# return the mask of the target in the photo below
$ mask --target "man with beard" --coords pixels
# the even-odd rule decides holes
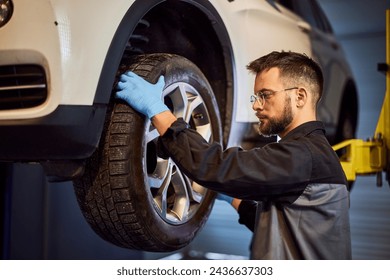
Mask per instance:
[[[205,187],[234,198],[233,202],[240,214],[240,222],[245,224],[254,231],[251,247],[251,259],[351,259],[351,247],[348,211],[349,207],[349,196],[346,179],[338,158],[326,138],[323,124],[316,120],[316,108],[323,90],[323,76],[319,65],[307,56],[292,52],[273,52],[250,63],[247,68],[255,74],[254,93],[251,98],[253,109],[259,119],[259,133],[263,135],[277,135],[282,139],[276,143],[270,143],[262,147],[246,150],[236,147],[229,148],[225,150],[217,143],[208,143],[181,119],[177,119],[162,102],[160,96],[165,83],[162,76],[154,86],[131,72],[122,75],[118,87],[117,97],[124,100],[136,110],[149,117],[160,135],[159,146],[161,154],[171,157],[187,176]]]

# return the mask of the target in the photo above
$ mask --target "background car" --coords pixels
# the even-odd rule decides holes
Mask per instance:
[[[121,247],[152,251],[174,251],[190,243],[207,220],[215,195],[184,175],[172,160],[158,157],[156,144],[157,134],[150,122],[124,104],[113,98],[117,77],[129,69],[154,83],[162,73],[166,78],[166,87],[161,97],[176,116],[184,118],[209,141],[218,141],[225,147],[240,145],[247,148],[263,144],[267,141],[256,134],[257,119],[250,108],[249,97],[253,91],[253,76],[247,74],[246,65],[251,61],[274,50],[290,50],[305,53],[314,58],[321,64],[325,75],[325,91],[318,113],[318,118],[325,123],[329,140],[333,143],[355,136],[358,102],[356,86],[342,50],[333,35],[328,21],[315,1],[262,1],[258,0],[238,1],[177,0],[173,1],[119,1],[114,5],[107,6],[105,1],[34,1],[34,7],[40,13],[31,13],[31,2],[26,0],[1,0],[0,39],[0,160],[6,162],[39,162],[44,168],[50,181],[73,180],[79,205],[88,223],[102,238]]]

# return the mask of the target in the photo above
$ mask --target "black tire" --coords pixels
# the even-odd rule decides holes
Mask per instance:
[[[343,111],[339,121],[339,124],[337,132],[336,143],[339,143],[345,140],[351,139],[355,138],[356,125],[356,121],[352,115],[349,111],[345,111],[344,113]]]
[[[87,163],[84,176],[74,182],[75,189],[79,204],[84,216],[96,233],[109,242],[125,248],[158,252],[166,252],[179,249],[190,243],[206,221],[211,211],[215,195],[187,178],[170,159],[164,160],[157,157],[156,148],[157,133],[148,120],[124,103],[114,99],[113,109],[109,112],[100,147]],[[213,92],[206,78],[194,64],[180,56],[165,54],[153,54],[133,57],[120,68],[120,73],[131,70],[154,84],[161,75],[165,75],[164,101],[177,117],[182,117],[205,136],[211,134],[210,141],[222,141],[221,122]],[[182,115],[188,113],[187,117]]]

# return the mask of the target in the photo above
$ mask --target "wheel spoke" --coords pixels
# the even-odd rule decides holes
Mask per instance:
[[[175,196],[174,200],[175,200],[174,204],[172,208],[172,213],[176,215],[177,218],[181,221],[182,221],[188,217],[189,211],[190,202],[188,192],[187,193],[186,181],[181,172],[177,169],[176,169],[174,173],[172,175],[172,180],[171,182],[173,187],[175,191]]]
[[[156,128],[155,128],[151,125],[150,124],[149,131],[146,133],[145,138],[146,143],[148,143],[152,141],[157,139],[159,136],[159,134]]]
[[[188,185],[187,180],[177,168],[171,160],[161,161],[156,170],[160,169],[160,174],[157,170],[153,175],[149,177],[149,182],[154,188],[158,188],[158,191],[154,198],[156,204],[160,210],[163,217],[172,221],[182,221],[187,219],[190,209],[190,198],[187,185]],[[167,171],[162,171],[165,167]]]
[[[169,185],[169,178],[170,178],[172,174],[171,161],[170,159],[166,160],[165,159],[157,158],[157,164],[155,169],[152,174],[149,174],[148,177],[149,186],[152,188],[161,188],[162,185],[167,184],[165,183],[167,180]]]
[[[200,203],[206,191],[206,189],[197,183],[195,182],[192,183],[192,188],[190,188],[191,191],[190,196],[193,201],[197,203]]]
[[[168,203],[167,200],[169,185],[171,180],[172,174],[172,166],[170,158],[169,160],[159,160],[155,171],[152,176],[149,176],[149,182],[150,186],[154,188],[158,188],[158,191],[154,198],[155,204],[160,208],[161,214],[163,218],[167,218],[167,211],[168,213],[167,207]]]
[[[178,118],[182,118],[185,119],[185,109],[188,105],[188,102],[186,96],[186,85],[182,83],[179,83],[172,85],[169,87],[167,87],[163,94],[166,96],[169,96],[169,98],[172,104],[172,111],[174,115]]]
[[[198,126],[196,129],[199,134],[207,141],[211,141],[212,137],[212,133],[211,126],[210,124],[206,124],[208,125]]]
[[[184,119],[185,119],[185,121],[189,122],[194,112],[199,106],[203,105],[203,101],[201,97],[197,95],[192,95],[194,94],[187,93],[187,99],[188,101]],[[202,115],[200,115],[196,117],[199,118],[199,119],[205,117]]]

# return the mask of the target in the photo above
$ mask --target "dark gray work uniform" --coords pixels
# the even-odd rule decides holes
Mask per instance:
[[[237,147],[224,150],[218,143],[209,144],[180,118],[168,130],[159,140],[159,144],[162,156],[170,156],[187,176],[205,187],[234,197],[259,202],[246,208],[244,202],[239,212],[241,221],[245,220],[245,214],[250,216],[245,223],[254,230],[251,248],[251,259],[351,259],[351,247],[349,221],[349,196],[346,179],[338,158],[326,139],[323,124],[317,121],[308,122],[297,127],[277,143],[270,143],[263,147],[245,151]],[[253,220],[253,210],[257,210]]]

